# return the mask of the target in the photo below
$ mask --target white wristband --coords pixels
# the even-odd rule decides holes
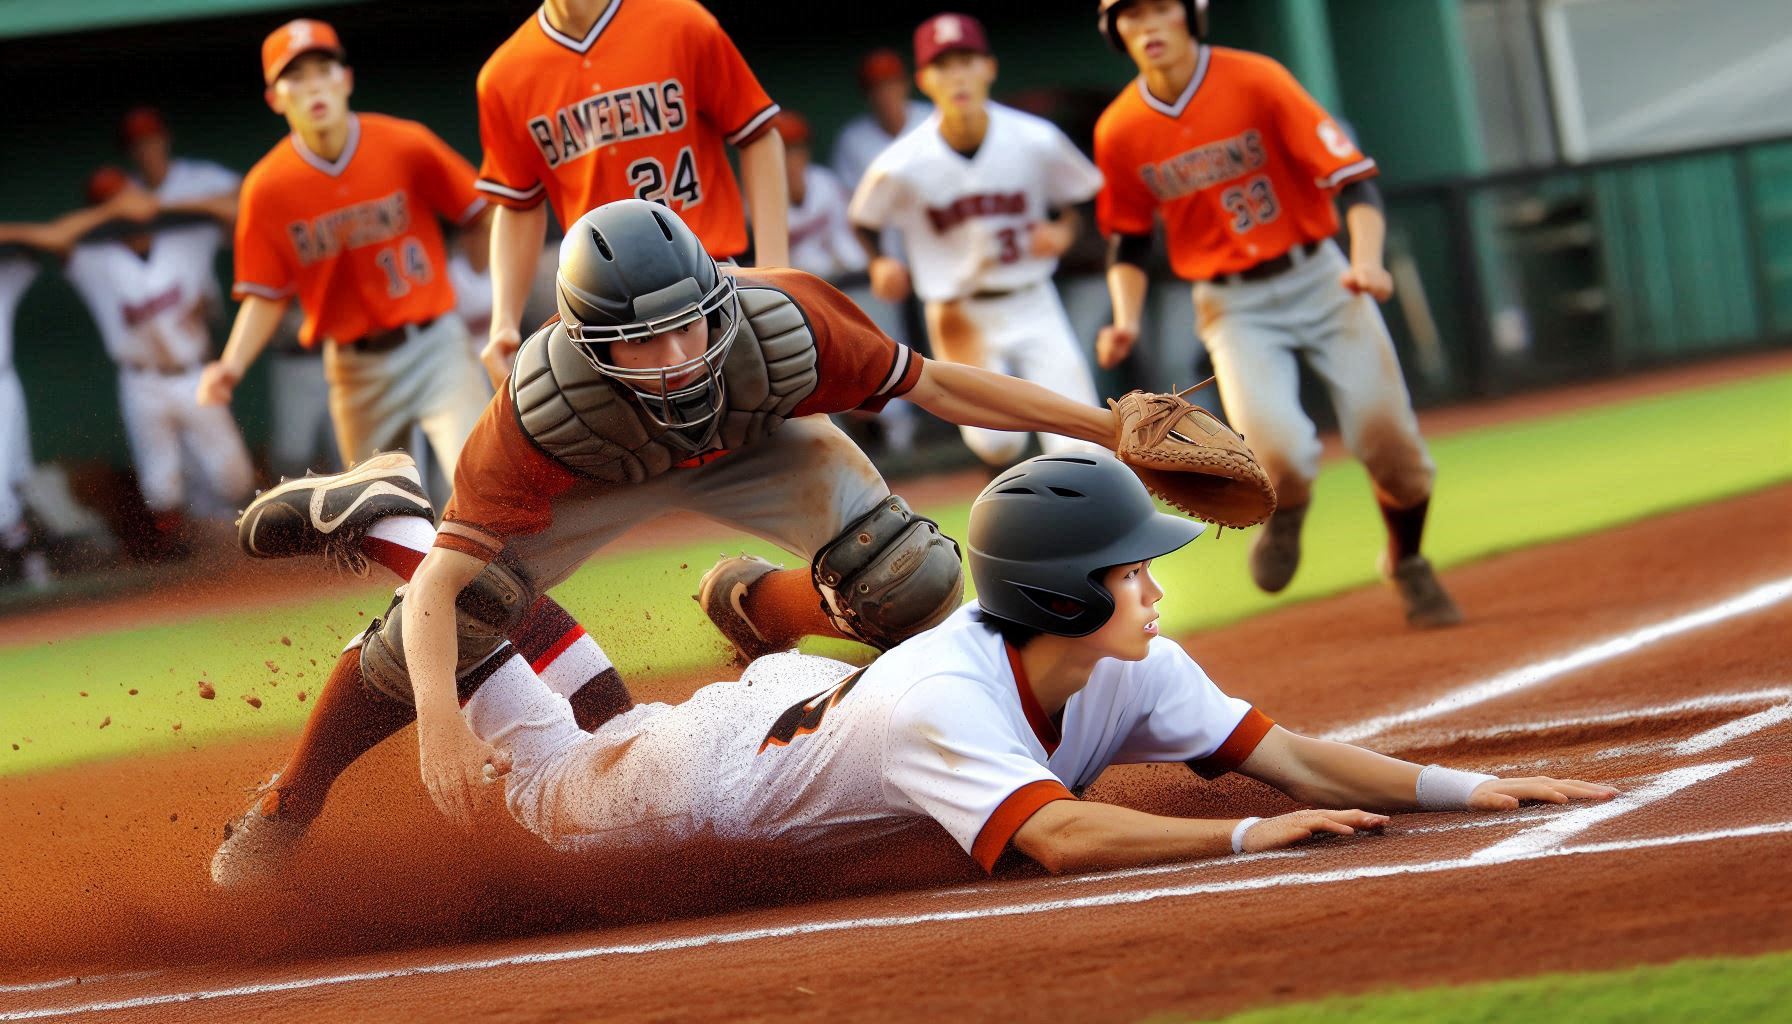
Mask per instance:
[[[1492,775],[1455,770],[1432,763],[1422,769],[1417,778],[1415,798],[1420,810],[1467,810],[1470,794],[1482,784],[1498,777]]]
[[[1238,822],[1231,834],[1231,846],[1233,854],[1240,854],[1244,852],[1243,845],[1246,832],[1253,826],[1263,819],[1259,817],[1248,817]]]

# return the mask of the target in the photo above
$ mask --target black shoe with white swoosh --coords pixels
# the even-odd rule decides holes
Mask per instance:
[[[255,558],[284,558],[307,554],[329,553],[351,566],[361,563],[356,547],[368,528],[381,518],[402,514],[434,519],[434,511],[421,484],[416,464],[407,453],[397,451],[375,455],[335,475],[310,475],[282,483],[256,496],[238,520],[239,540],[244,552]]]

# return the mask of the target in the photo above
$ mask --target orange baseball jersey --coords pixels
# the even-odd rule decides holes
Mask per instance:
[[[281,299],[296,295],[305,314],[300,340],[309,347],[322,338],[345,343],[408,324],[427,322],[452,310],[455,304],[438,217],[465,224],[485,207],[471,164],[420,123],[376,114],[351,114],[348,143],[333,163],[310,151],[295,133],[282,141],[245,176],[236,228],[234,295]]]
[[[479,530],[497,542],[489,549],[448,532],[438,534],[436,544],[490,560],[508,537],[539,533],[554,523],[556,501],[577,483],[594,483],[546,455],[523,434],[508,387],[493,398],[467,441],[456,470],[453,492],[444,513],[445,519]],[[856,410],[879,411],[890,399],[906,394],[919,382],[924,361],[920,355],[890,339],[846,296],[816,276],[788,269],[760,269],[736,275],[740,287],[771,287],[794,298],[812,330],[816,351],[815,390],[793,408],[789,418]]]
[[[1173,105],[1151,95],[1140,77],[1107,108],[1095,128],[1095,157],[1106,183],[1097,201],[1098,222],[1103,233],[1149,234],[1155,212],[1162,211],[1174,271],[1187,280],[1204,280],[1239,271],[1281,255],[1297,245],[1329,238],[1340,229],[1332,195],[1344,184],[1377,174],[1376,166],[1283,66],[1267,56],[1203,45],[1194,76]]]
[[[634,197],[660,202],[678,213],[714,257],[730,257],[745,251],[747,238],[741,196],[723,144],[745,146],[766,132],[778,110],[714,17],[694,0],[617,0],[583,38],[573,38],[553,28],[543,7],[498,48],[478,75],[477,90],[484,158],[478,188],[494,201],[523,210],[548,199],[563,227],[603,203]]]

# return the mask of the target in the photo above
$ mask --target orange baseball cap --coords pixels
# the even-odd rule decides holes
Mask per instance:
[[[105,202],[125,189],[130,182],[124,171],[114,166],[102,166],[91,174],[85,184],[86,201],[90,204],[99,204]]]
[[[262,62],[265,82],[270,86],[295,59],[309,52],[327,52],[340,60],[345,57],[345,52],[333,27],[327,23],[313,19],[296,19],[281,26],[267,37],[262,45]]]
[[[859,83],[862,91],[868,91],[874,86],[881,82],[894,79],[906,82],[908,73],[900,55],[894,49],[882,48],[868,53],[861,61],[858,72]]]
[[[781,110],[772,122],[787,146],[807,146],[811,139],[811,129],[807,120],[799,113],[789,110]]]

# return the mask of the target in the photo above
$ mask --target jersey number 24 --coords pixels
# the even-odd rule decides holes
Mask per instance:
[[[668,197],[678,201],[679,208],[694,206],[702,200],[701,186],[696,171],[692,149],[687,146],[680,149],[675,161],[668,189],[668,179],[665,167],[658,158],[648,157],[637,160],[627,168],[628,182],[635,190],[635,197],[671,206]]]

